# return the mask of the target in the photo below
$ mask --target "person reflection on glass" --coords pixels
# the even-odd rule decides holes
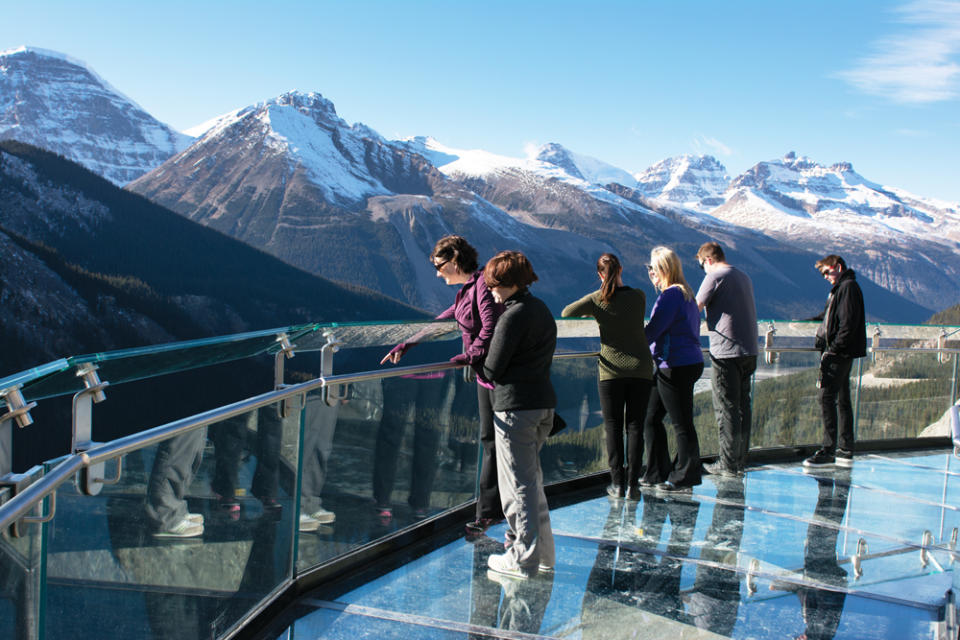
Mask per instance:
[[[700,503],[685,498],[677,499],[665,499],[645,493],[642,521],[636,532],[641,538],[641,545],[653,549],[658,544],[665,517],[669,517],[671,530],[665,555],[661,556],[659,561],[645,568],[637,577],[635,592],[638,606],[645,610],[687,624],[691,623],[691,616],[685,611],[680,593],[680,584],[684,558],[688,557],[699,512]]]
[[[688,600],[688,609],[696,627],[724,636],[732,636],[738,613],[740,601],[740,577],[737,571],[737,558],[742,539],[744,522],[744,480],[738,477],[716,477],[718,503],[714,505],[712,521],[706,535],[700,555],[701,560],[712,562],[715,566],[704,564],[698,565],[693,590]]]
[[[504,545],[484,534],[473,540],[473,555],[471,587],[470,625],[535,634],[539,632],[545,612],[551,596],[554,577],[553,571],[542,571],[536,580],[520,581],[488,570],[489,556],[504,552]],[[472,639],[490,638],[488,633],[478,633],[467,636]]]
[[[804,555],[804,578],[809,581],[846,588],[848,572],[838,565],[837,542],[841,524],[847,507],[850,476],[850,471],[845,469],[833,473],[831,477],[817,477],[818,489],[818,500],[807,533]],[[806,629],[799,638],[807,640],[830,640],[835,636],[840,620],[846,596],[845,591],[804,586],[796,591],[800,601]]]
[[[636,533],[636,513],[639,502],[610,499],[610,508],[601,535],[602,542],[598,545],[596,558],[588,578],[583,598],[581,616],[581,635],[585,640],[591,638],[603,639],[609,637],[612,613],[626,629],[632,624],[631,620],[623,620],[623,616],[637,611],[635,604],[636,578],[653,567],[656,556],[640,552],[639,548],[650,549],[650,545],[643,546]],[[650,511],[649,518],[661,518],[658,524],[650,520],[648,524],[651,530],[655,530],[657,539],[666,515],[666,509],[656,512]]]
[[[376,510],[380,520],[387,521],[394,515],[391,499],[405,426],[412,416],[414,432],[412,458],[410,464],[411,479],[408,500],[414,519],[423,519],[428,515],[433,484],[438,465],[437,453],[439,444],[442,402],[446,371],[383,379],[383,414],[377,431],[373,470],[373,492]]]
[[[240,497],[247,493],[239,485],[239,472],[246,449],[256,457],[256,465],[251,486],[251,493],[261,502],[264,513],[278,515],[282,508],[277,499],[279,480],[279,460],[282,435],[282,428],[277,406],[267,406],[258,411],[234,417],[217,424],[211,429],[210,438],[214,442],[215,462],[211,487],[217,497],[219,509],[231,520],[239,520],[241,510]]]
[[[185,497],[191,483],[201,464],[207,428],[203,427],[172,437],[158,445],[147,488],[145,511],[147,520],[153,531],[152,536],[159,539],[193,538],[202,536],[204,529],[204,518],[202,514],[189,512]]]

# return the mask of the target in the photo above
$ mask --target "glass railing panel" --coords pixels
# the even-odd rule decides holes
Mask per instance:
[[[326,401],[322,392],[308,394],[304,412],[304,436],[302,482],[303,514],[314,520],[306,522],[300,537],[297,567],[302,571],[438,513],[471,500],[475,495],[478,459],[477,384],[465,381],[460,368],[435,373],[379,379],[330,388]]]
[[[122,456],[119,479],[93,496],[80,494],[75,482],[58,488],[56,517],[47,527],[45,616],[46,637],[102,638],[107,624],[111,636],[128,638],[217,637],[229,631],[246,613],[291,580],[297,510],[294,500],[298,454],[299,419],[286,423],[273,405],[201,428],[192,430]],[[108,461],[104,470],[90,469],[90,473],[116,478],[117,462]]]
[[[551,379],[557,398],[556,412],[566,423],[566,429],[548,439],[541,450],[540,458],[545,484],[568,480],[578,476],[608,470],[603,420],[599,399],[597,381],[597,357],[592,356],[555,360],[551,368]]]
[[[355,348],[391,346],[403,342],[425,343],[452,340],[460,338],[460,331],[455,321],[437,321],[426,320],[419,322],[399,321],[395,322],[345,323],[335,323],[319,325],[316,331],[297,339],[297,351],[307,351],[320,350],[328,341],[330,336],[334,336],[343,348]]]
[[[758,359],[758,368],[753,380],[751,448],[759,448],[819,443],[822,439],[822,427],[816,386],[819,363],[819,354],[815,352],[786,352],[777,354],[775,362],[768,364],[762,354]],[[851,382],[855,386],[855,377]]]
[[[0,391],[26,385],[34,384],[39,380],[58,373],[67,369],[70,365],[66,359],[59,359],[33,368],[12,374],[0,379]],[[0,406],[5,406],[5,402],[4,398],[0,397]]]
[[[235,361],[263,353],[273,353],[279,350],[278,336],[284,334],[295,340],[313,329],[314,325],[295,326],[220,337],[78,356],[69,358],[70,367],[26,385],[23,390],[26,399],[34,400],[75,393],[85,388],[82,379],[77,376],[77,370],[85,365],[95,365],[100,379],[113,385]]]
[[[859,360],[862,372],[860,377],[857,428],[857,440],[942,436],[950,436],[949,417],[946,413],[955,397],[951,392],[951,387],[956,384],[953,358],[941,363],[937,353],[887,352]],[[858,371],[855,364],[851,382]]]
[[[42,526],[38,524],[28,524],[21,521],[14,529],[8,528],[0,532],[0,637],[16,640],[39,637],[43,592],[42,551],[43,547]],[[35,467],[21,477],[26,483],[36,482],[43,476],[42,467]],[[4,501],[11,497],[10,490],[3,490]],[[42,514],[36,509],[30,514],[36,516]]]

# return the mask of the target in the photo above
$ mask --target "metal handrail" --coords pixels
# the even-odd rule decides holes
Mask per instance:
[[[390,369],[321,377],[249,398],[133,434],[96,446],[83,453],[68,456],[49,472],[0,507],[0,529],[8,527],[25,516],[43,499],[80,470],[184,433],[226,420],[298,395],[335,384],[345,384],[406,375],[435,372],[459,368],[466,366],[459,363],[444,362],[401,367]]]
[[[6,528],[27,515],[38,502],[54,491],[80,469],[108,461],[136,450],[184,433],[268,406],[289,398],[329,386],[353,383],[407,375],[437,372],[465,367],[461,363],[441,362],[435,363],[321,377],[262,394],[120,438],[94,447],[84,453],[68,456],[49,472],[0,507],[0,528]],[[960,353],[960,349],[892,347],[869,347],[868,352]],[[555,361],[599,356],[599,351],[576,351],[554,354]],[[815,347],[773,347],[760,347],[761,352],[817,352]]]

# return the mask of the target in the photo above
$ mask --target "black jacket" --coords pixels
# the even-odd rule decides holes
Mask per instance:
[[[855,272],[851,269],[844,269],[831,290],[822,318],[821,326],[817,329],[816,346],[821,352],[834,354],[850,358],[866,356],[866,337],[864,304],[861,289],[856,281]]]
[[[557,326],[546,304],[525,290],[517,293],[505,302],[505,310],[497,322],[484,365],[485,377],[494,383],[493,402],[494,411],[545,409],[556,408],[556,397],[550,378],[550,369],[556,345]]]

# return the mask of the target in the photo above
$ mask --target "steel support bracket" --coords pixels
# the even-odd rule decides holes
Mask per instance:
[[[25,490],[33,483],[34,473],[24,473],[20,474],[8,473],[0,477],[0,505],[4,504]],[[24,525],[32,523],[49,521],[53,516],[55,508],[55,496],[51,493],[50,512],[44,516],[25,516],[10,525],[9,530],[11,537],[18,538],[24,536]]]
[[[321,349],[321,377],[326,378],[333,375],[333,356],[339,349],[341,343],[337,339],[331,330],[325,330],[322,335],[328,340]],[[343,390],[342,385],[329,385],[322,388],[322,398],[327,405],[332,407],[337,405],[347,397]]]
[[[84,453],[96,444],[92,438],[92,405],[106,399],[104,391],[110,382],[101,381],[97,373],[98,367],[90,362],[77,367],[76,375],[83,380],[85,388],[74,395],[72,415],[72,450],[74,454]],[[120,466],[119,459],[116,477],[108,480],[105,477],[105,463],[99,463],[85,467],[77,474],[76,482],[79,490],[85,495],[92,496],[99,494],[104,484],[111,484],[119,481]]]

